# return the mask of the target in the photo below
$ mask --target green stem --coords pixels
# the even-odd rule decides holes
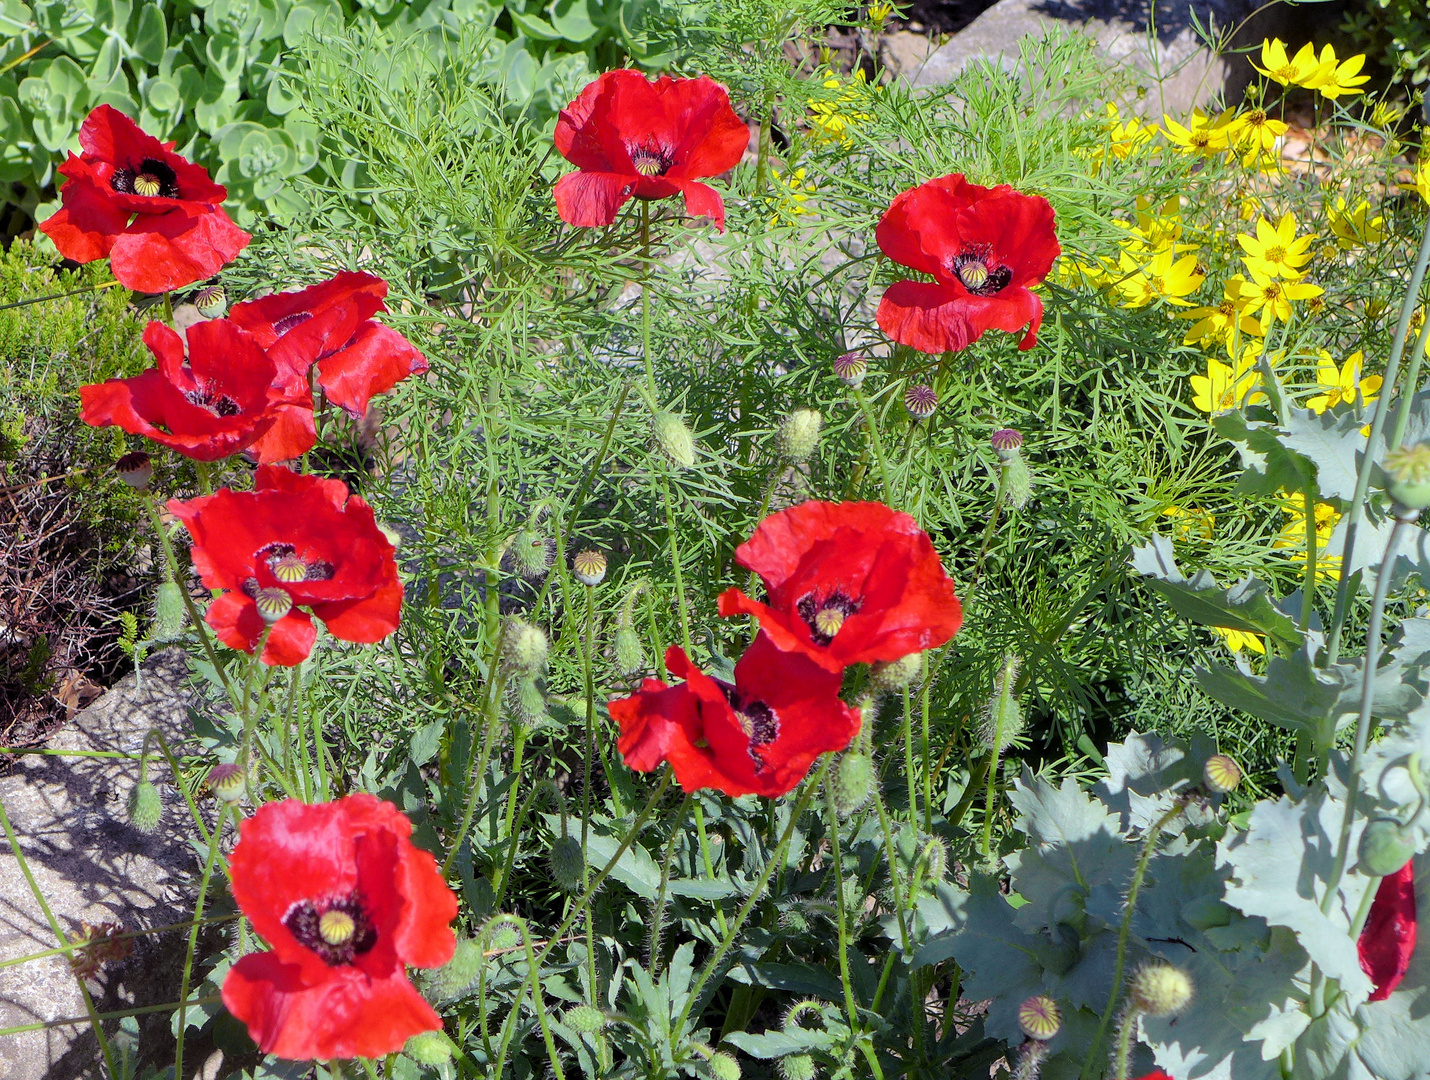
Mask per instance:
[[[183,1053],[187,1026],[186,1022],[187,1004],[193,965],[207,892],[219,850],[227,804],[220,803],[220,811],[210,838],[207,857],[199,884],[193,921],[190,928],[181,980],[177,1026],[174,1073],[175,1077],[183,1077]]]
[[[668,479],[663,474],[660,482],[667,524],[668,540],[672,570],[677,597],[677,606],[683,645],[688,656],[692,651],[692,644],[678,540]]]
[[[901,946],[906,953],[910,951],[910,940],[897,864],[896,849],[889,817],[880,790],[875,783],[872,795],[883,833],[886,847],[886,859],[895,901],[895,914],[900,933]]]
[[[692,794],[687,794],[673,817],[670,834],[664,847],[660,864],[660,881],[652,912],[652,922],[649,935],[649,960],[648,969],[654,979],[660,967],[666,902],[669,880],[669,870],[675,844],[679,834],[678,825],[692,801]]]
[[[931,751],[930,718],[931,672],[926,654],[921,659],[921,671],[922,683],[920,689],[921,733],[921,751],[923,763],[925,832],[932,835],[932,800],[933,770],[930,766]]]
[[[1307,556],[1302,602],[1298,627],[1303,634],[1307,631],[1314,608],[1316,585],[1318,534],[1316,523],[1317,485],[1315,479],[1311,478],[1307,482],[1303,495],[1304,516]]]
[[[1430,335],[1430,319],[1426,319],[1417,340],[1404,381],[1405,391],[1401,396],[1398,406],[1390,445],[1399,446],[1403,441],[1410,417],[1410,407],[1416,392],[1416,385]]]
[[[982,567],[991,544],[1001,512],[1006,500],[1009,466],[1005,463],[1001,465],[996,491],[994,506],[984,531],[979,550],[969,582],[966,595],[971,595],[979,579]]]
[[[444,878],[448,875],[471,825],[478,801],[478,787],[482,784],[491,747],[494,742],[494,732],[500,718],[500,705],[505,683],[505,672],[500,663],[502,634],[498,634],[489,670],[496,670],[496,675],[491,685],[487,718],[480,749],[471,766],[466,786],[463,815],[455,838],[442,867]]]
[[[707,878],[711,880],[717,880],[705,825],[703,811],[701,804],[697,798],[693,805],[693,814],[696,826],[703,864]],[[718,927],[723,937],[728,931],[724,912],[717,902],[715,906],[715,913]]]
[[[589,851],[588,842],[592,800],[591,784],[592,776],[592,758],[595,751],[595,704],[592,654],[594,646],[594,587],[586,585],[586,623],[582,658],[584,686],[586,701],[585,732],[585,749],[583,767],[581,850],[582,854],[582,889],[589,884]],[[587,911],[585,920],[587,940],[588,966],[591,1000],[595,1002],[597,993],[596,984],[597,975],[594,950],[594,930],[592,913]]]
[[[0,311],[8,310],[21,307],[98,291],[119,285],[117,279],[99,284],[69,291],[29,298],[0,305]],[[0,74],[3,74],[6,69],[0,69]]]
[[[918,785],[914,757],[914,743],[912,725],[912,708],[909,688],[905,686],[902,692],[903,700],[902,735],[904,744],[907,794],[909,805],[909,822],[916,827],[919,819],[919,811],[917,801]]]
[[[867,399],[859,387],[852,388],[857,403],[864,418],[879,469],[884,498],[887,505],[892,505],[892,488],[890,483],[888,467],[880,439],[877,421]]]
[[[1127,1080],[1127,1076],[1132,1034],[1137,1025],[1139,1014],[1137,1010],[1127,1007],[1119,1024],[1113,1062],[1113,1080]]]
[[[837,919],[839,968],[847,1021],[852,1032],[858,1028],[858,1014],[851,980],[848,953],[848,935],[844,904],[844,880],[839,832],[839,821],[830,784],[826,781],[825,796],[833,870]]]

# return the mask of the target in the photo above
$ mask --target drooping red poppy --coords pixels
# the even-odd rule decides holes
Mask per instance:
[[[187,501],[171,500],[167,507],[185,524],[192,538],[192,561],[207,588],[225,590],[210,605],[205,619],[230,648],[252,652],[266,629],[265,611],[273,621],[261,661],[268,664],[290,666],[303,662],[317,637],[311,616],[321,619],[334,636],[353,642],[374,643],[398,627],[403,591],[396,569],[394,548],[378,527],[371,508],[340,481],[297,474],[281,466],[267,465],[258,468],[254,492],[225,490]]]
[[[1414,863],[1413,859],[1397,872],[1381,879],[1367,921],[1357,942],[1360,965],[1373,982],[1374,990],[1368,1001],[1374,1002],[1388,998],[1406,974],[1415,950],[1418,934],[1418,921],[1414,879]]]
[[[726,590],[718,600],[720,615],[753,614],[778,648],[804,653],[832,673],[854,663],[894,660],[947,642],[961,626],[961,607],[929,537],[910,516],[878,503],[831,503],[811,500],[769,516],[735,552],[736,562],[761,576],[768,594],[768,603],[757,602],[736,588]]]
[[[1007,185],[988,188],[967,182],[962,174],[951,174],[898,194],[876,228],[876,240],[883,253],[894,261],[935,278],[933,283],[904,280],[887,289],[877,311],[877,323],[892,339],[929,354],[960,350],[975,342],[988,328],[1014,332],[1027,327],[1019,349],[1032,348],[1042,319],[1042,300],[1028,288],[1044,279],[1060,252],[1052,207],[1043,197],[1023,195]]]
[[[271,295],[233,305],[228,317],[254,335],[278,364],[280,381],[286,385],[307,384],[311,367],[317,364],[317,380],[330,401],[357,417],[365,415],[371,398],[389,390],[407,376],[428,371],[428,360],[402,334],[372,319],[373,314],[387,310],[383,301],[389,286],[380,278],[363,272],[341,272],[329,280],[302,290]],[[280,420],[272,437],[276,439],[289,431],[306,438],[314,425],[311,413],[293,409]]]
[[[711,787],[732,796],[752,794],[775,798],[797,787],[819,754],[845,749],[859,729],[860,714],[837,698],[842,679],[797,653],[781,652],[766,635],[760,634],[736,663],[734,684],[715,679],[698,670],[678,646],[668,648],[665,664],[671,675],[686,681],[673,686],[648,678],[635,695],[609,702],[609,712],[620,728],[618,748],[629,768],[648,772],[669,760],[678,783],[688,791]]]
[[[611,225],[618,211],[630,198],[661,199],[682,193],[688,215],[710,217],[723,232],[725,212],[720,194],[698,180],[723,174],[739,162],[749,141],[749,129],[732,110],[725,87],[707,77],[681,78],[662,76],[653,82],[637,70],[621,69],[607,72],[588,85],[559,116],[555,131],[555,149],[579,169],[559,179],[553,192],[560,217],[577,227]]]
[[[399,1050],[413,1034],[442,1027],[441,1019],[409,981],[405,966],[437,967],[452,959],[456,940],[449,925],[458,912],[457,899],[445,883],[433,856],[410,843],[411,822],[392,804],[362,792],[330,803],[307,804],[291,799],[266,803],[240,825],[240,838],[230,858],[233,893],[239,907],[272,950],[245,955],[230,970],[221,989],[224,1006],[245,1025],[262,1052],[289,1060],[376,1058]]]
[[[71,154],[58,171],[67,177],[60,190],[63,207],[39,226],[65,257],[84,264],[109,256],[114,275],[125,288],[150,293],[171,291],[212,276],[236,257],[252,238],[232,221],[220,206],[227,197],[226,188],[213,182],[205,169],[174,153],[172,147],[143,132],[133,121],[109,105],[100,105],[89,114],[80,129],[81,155]]]
[[[115,425],[153,440],[199,461],[214,461],[251,447],[273,427],[281,407],[311,408],[311,398],[305,386],[286,390],[275,386],[276,366],[252,337],[227,320],[210,320],[191,325],[186,332],[189,353],[186,363],[184,340],[172,329],[158,321],[148,323],[143,338],[158,364],[136,377],[83,386],[80,390],[82,421],[96,427]]]

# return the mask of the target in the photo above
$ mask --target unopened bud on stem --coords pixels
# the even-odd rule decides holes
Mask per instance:
[[[1165,961],[1153,960],[1142,965],[1133,976],[1129,990],[1129,1003],[1132,1008],[1150,1017],[1163,1017],[1178,1013],[1190,1003],[1194,990],[1190,977],[1182,970]]]
[[[780,426],[777,435],[779,453],[784,460],[794,464],[807,461],[817,449],[822,423],[822,416],[819,411],[811,409],[798,409],[791,413]]]

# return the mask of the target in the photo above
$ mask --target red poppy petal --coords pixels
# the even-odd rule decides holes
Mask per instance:
[[[121,283],[133,290],[152,293],[171,291],[210,277],[235,258],[250,241],[250,235],[236,226],[220,207],[195,212],[180,208],[162,215],[141,215],[115,240],[110,254],[112,270]]]
[[[255,490],[262,493],[277,492],[319,497],[334,509],[341,511],[350,503],[367,508],[366,502],[357,496],[351,496],[346,485],[339,480],[298,473],[281,466],[273,465],[258,468],[255,477]]]
[[[1047,200],[1039,196],[1029,196],[1003,186],[987,198],[976,203],[959,216],[959,231],[964,242],[975,247],[986,247],[997,253],[998,260],[1013,271],[1012,286],[1025,286],[1045,278],[1060,252],[1055,229],[1055,214]]]
[[[724,232],[724,211],[723,202],[718,192],[710,186],[694,181],[686,181],[680,185],[685,198],[686,213],[692,217],[703,217],[712,219],[718,231]]]
[[[681,137],[677,147],[679,176],[687,177],[707,177],[720,175],[735,167],[741,160],[750,138],[749,128],[731,108],[726,88],[707,76],[702,75],[692,79],[674,79],[666,94],[675,107],[677,133]]]
[[[458,899],[444,880],[437,862],[431,854],[409,843],[400,847],[396,886],[407,902],[401,921],[394,931],[397,952],[408,965],[428,968],[441,966],[449,961],[455,953],[456,937],[449,925],[458,915]]]
[[[277,373],[272,361],[253,337],[227,319],[212,319],[190,325],[185,332],[188,348],[189,366],[196,377],[221,383],[225,393],[244,407],[265,404]]]
[[[314,604],[312,609],[334,636],[350,642],[371,644],[380,641],[396,631],[400,623],[400,613],[404,588],[396,578],[394,567],[391,581],[381,586],[372,595],[359,600]]]
[[[184,371],[186,357],[183,338],[172,328],[156,320],[151,320],[145,327],[142,339],[155,358],[158,369],[166,380],[181,390],[192,388],[192,380]]]
[[[628,698],[611,700],[608,705],[609,714],[618,724],[620,731],[617,748],[628,767],[636,771],[647,772],[654,770],[665,758],[673,739],[678,738],[678,723],[672,718],[687,706],[679,687],[670,687],[656,679],[646,679],[639,690]]]
[[[90,112],[80,129],[79,140],[86,156],[116,166],[136,166],[146,158],[162,161],[172,169],[183,201],[219,204],[227,198],[226,188],[212,181],[205,169],[172,152],[172,144],[166,144],[143,131],[130,118],[111,106],[101,105]],[[172,206],[174,200],[151,200]]]
[[[836,503],[819,500],[810,500],[769,515],[761,522],[749,539],[736,548],[735,557],[738,564],[757,573],[772,592],[780,590],[799,568],[811,543],[832,537],[841,530],[875,533],[892,531],[912,536],[923,533],[913,518],[878,502],[856,502]]]
[[[251,653],[256,646],[266,626],[253,601],[239,591],[227,591],[211,603],[205,619],[223,643],[233,649]],[[296,608],[273,625],[261,658],[263,663],[272,666],[297,666],[309,656],[316,639],[316,629],[307,613]]]
[[[371,398],[385,392],[410,375],[429,370],[426,358],[401,333],[374,321],[369,321],[359,326],[345,346],[320,360],[318,380],[331,402],[357,416],[365,415]]]
[[[166,434],[145,419],[145,415],[163,415],[166,403],[162,400],[177,393],[158,371],[151,369],[132,379],[116,379],[80,387],[81,419],[85,424],[96,427],[117,426],[127,432],[153,438],[163,438]]]
[[[223,1002],[230,1012],[247,1026],[250,1035],[263,1052],[287,1060],[377,1058],[400,1051],[410,1037],[423,1031],[441,1029],[441,1019],[400,970],[383,979],[373,979],[355,967],[333,968],[331,977],[311,986],[302,981],[299,967],[285,963],[273,953],[256,953],[243,957],[230,970],[222,989]]]
[[[607,93],[613,73],[607,73],[588,84],[571,104],[560,111],[555,128],[554,141],[557,152],[580,169],[599,172],[612,170],[613,163],[606,152],[603,142],[590,122],[602,96]]]
[[[88,263],[108,256],[116,238],[128,224],[130,213],[117,206],[90,180],[83,178],[66,181],[61,190],[62,208],[38,226],[52,240],[62,256],[79,263]]]
[[[264,434],[248,446],[247,451],[251,458],[261,464],[271,464],[296,459],[311,450],[316,443],[316,430],[312,408],[298,405],[281,405],[273,409],[273,423]]]
[[[1373,982],[1374,990],[1368,1001],[1374,1002],[1388,998],[1406,974],[1415,950],[1418,934],[1418,917],[1414,882],[1415,874],[1414,859],[1396,872],[1381,879],[1366,923],[1357,943],[1360,965]]]
[[[619,210],[630,198],[634,178],[616,173],[580,171],[562,176],[555,185],[554,194],[558,215],[567,223],[583,227],[597,227],[612,224]]]
[[[958,239],[935,229],[924,230],[923,223],[930,221],[943,221],[952,217],[958,204],[956,198],[937,180],[898,194],[876,227],[875,239],[882,252],[895,262],[927,274],[945,278],[948,272],[944,259],[959,253]]]
[[[880,328],[893,340],[923,352],[934,354],[961,350],[976,341],[982,332],[967,319],[965,302],[968,297],[953,286],[901,280],[888,288],[881,300],[876,316]]]

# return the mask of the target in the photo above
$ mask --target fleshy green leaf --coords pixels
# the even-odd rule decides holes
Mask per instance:
[[[1249,577],[1226,591],[1221,589],[1207,570],[1201,570],[1188,580],[1177,567],[1170,539],[1163,536],[1152,536],[1148,544],[1133,552],[1132,567],[1145,576],[1147,585],[1164,596],[1179,614],[1199,624],[1268,635],[1294,648],[1302,643],[1302,636],[1291,619],[1278,608],[1265,582]]]

